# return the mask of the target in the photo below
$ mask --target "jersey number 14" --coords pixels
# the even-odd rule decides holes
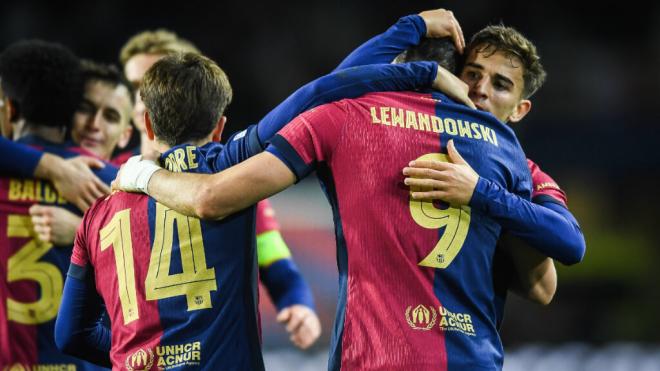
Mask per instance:
[[[156,219],[153,244],[145,284],[146,300],[155,300],[184,295],[186,296],[188,311],[210,308],[212,307],[210,292],[217,290],[215,270],[206,266],[200,219],[186,216],[168,208],[160,203],[156,203]],[[119,295],[125,325],[139,318],[135,279],[135,274],[131,236],[130,208],[117,212],[109,223],[100,231],[101,251],[106,251],[111,245],[114,251],[119,288]],[[174,238],[174,227],[176,222],[181,259],[182,273],[169,274]]]

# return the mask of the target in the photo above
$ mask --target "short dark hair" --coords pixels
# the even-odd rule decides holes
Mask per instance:
[[[469,56],[473,51],[490,55],[500,51],[506,54],[510,57],[514,57],[520,60],[522,64],[524,85],[522,94],[524,98],[529,98],[542,86],[546,78],[546,73],[540,61],[540,57],[534,44],[514,28],[500,24],[498,25],[490,25],[477,32],[472,38],[466,48],[465,55]]]
[[[434,61],[444,68],[455,74],[459,59],[459,54],[453,41],[449,36],[442,38],[423,38],[418,45],[410,48],[397,57],[395,62],[400,63],[418,61]]]
[[[84,82],[95,81],[100,81],[105,82],[114,87],[121,85],[125,87],[128,91],[132,105],[135,103],[135,98],[133,86],[128,81],[118,67],[112,64],[105,64],[86,59],[82,59],[81,62]]]
[[[17,117],[21,117],[31,124],[56,127],[70,127],[73,115],[78,106],[83,94],[83,81],[80,61],[71,50],[59,44],[37,40],[18,41],[10,46],[0,55],[0,75],[2,88],[17,110]]]
[[[171,146],[201,140],[209,135],[232,100],[232,91],[228,78],[222,69],[213,61],[199,54],[193,53],[175,53],[162,58],[151,67],[145,75],[140,92],[152,123],[155,136],[161,141]]]

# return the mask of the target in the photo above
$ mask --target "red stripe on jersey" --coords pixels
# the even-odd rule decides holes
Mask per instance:
[[[551,197],[567,207],[567,198],[566,194],[553,179],[546,173],[542,171],[538,165],[531,160],[527,159],[528,166],[530,170],[532,177],[533,186],[532,199],[538,196],[545,195]]]
[[[86,237],[79,239],[85,243],[89,259],[94,268],[97,290],[103,298],[112,323],[112,341],[111,358],[113,365],[124,365],[128,358],[141,349],[145,352],[152,350],[158,345],[163,332],[160,320],[157,300],[145,300],[145,283],[150,261],[151,249],[150,226],[143,221],[148,220],[147,213],[148,196],[141,194],[135,194],[120,192],[98,202],[88,214],[90,218],[85,220]],[[126,325],[120,298],[117,266],[113,246],[101,251],[99,232],[110,223],[115,213],[130,208],[130,224],[135,285],[139,317]],[[75,251],[76,261],[85,261]],[[75,250],[79,248],[77,240]],[[157,362],[156,355],[153,362]]]
[[[31,324],[23,324],[9,319],[8,299],[10,298],[21,303],[31,303],[37,301],[39,297],[37,285],[35,281],[23,279],[12,282],[8,282],[9,273],[8,268],[9,258],[31,241],[31,237],[8,237],[8,219],[9,215],[29,216],[28,208],[35,202],[31,201],[9,201],[9,178],[0,178],[0,273],[3,277],[0,290],[0,366],[12,365],[18,363],[28,367],[38,363],[38,345],[37,336],[38,326]]]
[[[435,114],[435,102],[429,94],[407,93],[375,93],[353,100],[341,102],[313,112],[309,111],[285,127],[280,133],[293,147],[306,163],[327,161],[332,171],[348,258],[348,276],[342,344],[341,370],[385,369],[392,370],[447,370],[447,359],[444,334],[438,327],[440,302],[434,291],[434,269],[418,266],[438,242],[438,230],[421,228],[411,216],[408,187],[404,185],[402,170],[411,161],[425,154],[440,152],[439,134],[404,126],[413,121],[405,116],[412,113],[417,124],[421,113],[423,120]],[[430,314],[419,321],[411,315],[421,305]],[[331,116],[351,118],[351,122],[332,122]],[[307,120],[322,120],[329,125],[310,126]],[[336,147],[326,149],[327,143],[334,143]],[[389,116],[387,124],[383,122],[385,115]],[[395,182],[392,174],[398,174]]]

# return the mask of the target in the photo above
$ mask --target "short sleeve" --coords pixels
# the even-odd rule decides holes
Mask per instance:
[[[344,100],[317,107],[300,115],[284,127],[272,140],[267,150],[285,163],[294,173],[299,181],[315,169],[318,163],[331,161],[333,151],[340,141],[344,126],[350,118],[349,111],[349,105]]]
[[[567,208],[567,198],[566,194],[559,186],[548,174],[542,171],[538,165],[531,160],[527,159],[527,163],[532,177],[533,189],[532,196],[532,200],[537,203],[547,201],[558,203]]]
[[[89,240],[88,231],[93,230],[90,226],[90,222],[97,206],[103,199],[99,199],[86,211],[76,233],[71,258],[71,263],[85,268],[90,263],[89,250],[88,252]]]

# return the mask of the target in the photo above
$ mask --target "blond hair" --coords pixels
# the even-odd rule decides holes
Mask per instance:
[[[193,43],[185,39],[181,38],[174,32],[164,29],[142,31],[130,38],[121,49],[119,59],[123,67],[129,59],[138,54],[161,54],[165,55],[177,52],[202,54]]]

